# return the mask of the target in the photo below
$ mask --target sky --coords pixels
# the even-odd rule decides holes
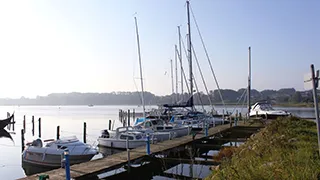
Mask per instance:
[[[181,26],[182,39],[186,43],[187,26],[186,5],[185,0],[163,0],[159,1],[147,0],[111,0],[105,1],[65,0],[27,0],[0,1],[0,81],[2,85],[0,89],[0,97],[34,97],[51,93],[70,92],[94,92],[135,91],[140,90],[139,67],[134,17],[137,17],[139,31],[144,89],[159,95],[170,94],[172,90],[171,81],[170,59],[175,63],[174,45],[178,43],[178,35],[177,26]],[[248,46],[252,48],[252,88],[259,90],[293,87],[302,91],[304,74],[310,72],[310,64],[314,64],[316,69],[320,69],[320,1],[314,0],[303,1],[299,0],[274,0],[266,1],[244,0],[205,0],[199,1],[191,0],[190,5],[198,24],[220,87],[224,89],[239,89],[247,86],[248,68]],[[212,90],[217,88],[210,69],[194,20],[191,14],[191,37],[208,89]],[[198,68],[193,59],[193,70],[200,91],[204,91],[204,86],[201,80]],[[183,52],[183,66],[188,77],[188,62]],[[180,71],[178,71],[179,86],[178,90],[180,93]]]

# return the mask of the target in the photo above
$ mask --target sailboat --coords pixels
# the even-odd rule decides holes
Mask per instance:
[[[100,137],[98,138],[98,142],[100,146],[116,148],[120,149],[133,148],[134,148],[145,145],[147,140],[147,136],[150,136],[151,142],[155,142],[170,139],[176,136],[171,132],[156,132],[150,129],[138,129],[130,127],[119,127],[116,131],[107,130],[107,129],[103,130]],[[142,70],[141,59],[140,46],[138,28],[137,22],[137,18],[135,17],[136,35],[137,35],[138,53],[139,59],[140,75],[141,87],[142,91],[141,96],[143,111],[143,117],[146,117],[145,112],[144,92]]]

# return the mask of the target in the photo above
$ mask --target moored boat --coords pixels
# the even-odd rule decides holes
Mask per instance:
[[[292,114],[288,112],[283,110],[275,110],[272,106],[272,105],[266,102],[258,102],[251,106],[251,109],[249,115],[251,117],[259,117],[271,119],[275,119],[279,117],[284,117],[289,116]]]
[[[68,137],[62,138],[58,140],[47,140],[44,142],[48,142],[44,147],[41,139],[35,139],[32,143],[28,143],[26,148],[22,154],[22,162],[23,168],[28,167],[28,168],[33,167],[37,167],[41,169],[53,169],[61,167],[61,163],[65,149],[69,149],[69,157],[70,165],[76,164],[84,162],[89,161],[97,154],[98,154],[98,150],[90,145],[84,143],[79,141],[75,136],[71,136],[73,137]]]

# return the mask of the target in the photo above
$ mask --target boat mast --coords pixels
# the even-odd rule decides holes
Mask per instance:
[[[192,64],[192,60],[191,43],[192,45],[191,41],[191,37],[190,20],[190,14],[189,10],[190,6],[189,4],[189,0],[186,1],[187,5],[187,14],[188,24],[187,22],[188,28],[188,52],[189,64],[189,68],[190,84],[190,104],[193,110],[193,81]]]
[[[134,17],[135,21],[136,31],[137,42],[138,52],[139,61],[140,71],[141,89],[142,93],[141,97],[142,101],[143,109],[143,117],[145,117],[145,109],[144,94],[143,81],[142,70],[141,57],[140,46],[139,35],[138,30],[137,19],[138,18]]]
[[[172,92],[172,103],[174,103],[174,98],[175,100],[174,93],[174,87],[173,72],[173,66],[172,59],[170,59],[171,69],[171,78]]]
[[[183,98],[183,92],[184,94],[183,89],[183,69],[182,58],[181,43],[181,39],[180,26],[178,26],[179,41],[179,56],[181,71],[181,93]]]
[[[178,89],[178,74],[177,67],[178,65],[177,58],[178,60],[177,55],[178,57],[177,53],[176,48],[177,50],[177,45],[175,45],[175,79],[176,85],[175,83],[176,87],[175,86],[176,89],[175,90],[176,94],[175,99],[177,103],[178,101],[178,92],[179,94]]]
[[[249,67],[248,68],[249,73],[248,71],[248,84],[247,97],[247,101],[248,105],[247,103],[248,109],[248,117],[249,119],[249,114],[251,109],[250,104],[250,99],[251,83],[251,48],[249,45],[248,51],[249,55],[248,64]]]

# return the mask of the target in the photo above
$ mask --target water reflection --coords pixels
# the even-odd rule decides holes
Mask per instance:
[[[12,140],[13,141],[11,134],[4,129],[0,129],[0,138],[8,138]]]

